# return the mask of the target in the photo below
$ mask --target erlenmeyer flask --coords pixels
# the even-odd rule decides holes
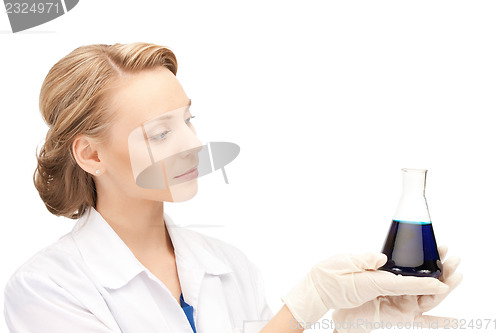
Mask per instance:
[[[403,192],[395,215],[383,248],[382,252],[387,255],[388,259],[387,263],[379,269],[388,271],[397,274],[414,276],[431,277],[439,278],[442,271],[442,266],[439,255],[432,225],[425,196],[425,187],[427,170],[423,169],[402,169],[403,177]]]

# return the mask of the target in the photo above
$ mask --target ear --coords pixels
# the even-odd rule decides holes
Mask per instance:
[[[81,168],[92,175],[102,174],[104,170],[104,166],[99,157],[97,146],[94,141],[90,138],[84,135],[78,135],[75,139],[72,144],[72,151],[76,161]],[[97,174],[95,170],[99,170]]]

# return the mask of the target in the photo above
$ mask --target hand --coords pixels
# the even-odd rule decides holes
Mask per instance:
[[[338,309],[333,312],[332,317],[336,327],[336,331],[341,333],[348,332],[365,333],[378,328],[403,327],[408,326],[420,328],[441,328],[446,324],[451,322],[452,318],[423,315],[423,313],[432,309],[442,302],[447,295],[458,286],[463,277],[461,273],[454,273],[460,261],[459,257],[454,256],[443,262],[443,272],[439,279],[449,287],[447,292],[434,295],[411,295],[389,296],[380,296],[355,308],[345,309]],[[438,249],[441,260],[445,258],[447,251],[447,246],[440,246]]]
[[[386,263],[388,257],[382,253],[368,253],[363,255],[347,254],[335,255],[315,265],[308,274],[282,298],[299,324],[305,328],[317,321],[330,309],[344,309],[355,308],[380,296],[413,295],[434,295],[448,292],[449,288],[447,284],[443,283],[437,279],[429,277],[418,277],[397,275],[377,269]]]

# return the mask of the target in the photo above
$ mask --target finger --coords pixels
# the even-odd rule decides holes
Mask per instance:
[[[414,327],[430,329],[441,328],[451,328],[452,323],[460,321],[458,319],[450,317],[445,317],[425,315],[421,315],[416,318],[415,318],[414,322],[415,326],[412,327]]]
[[[430,295],[444,293],[448,292],[449,286],[435,278],[427,277],[420,277],[396,275],[386,271],[376,270],[378,271],[368,271],[358,275],[356,278],[360,283],[366,283],[372,286],[372,291],[378,296],[413,295]]]
[[[442,261],[444,260],[448,252],[448,247],[445,245],[441,245],[439,246],[438,247],[438,251],[441,262]]]
[[[455,273],[447,278],[446,283],[449,287],[449,291],[445,293],[441,294],[433,295],[423,295],[419,297],[419,305],[421,312],[426,312],[434,308],[442,302],[447,296],[450,293],[462,282],[463,276],[461,273]]]
[[[443,266],[442,281],[445,282],[448,276],[451,276],[456,270],[461,261],[459,257],[455,256],[452,256],[444,262],[443,261]]]
[[[375,319],[380,307],[380,303],[378,299],[377,299],[367,302],[355,308],[345,309],[337,309],[333,311],[331,317],[335,325],[335,327],[339,333],[367,333],[371,331],[368,327],[365,327],[365,323],[370,320]],[[364,319],[361,323],[360,319]]]

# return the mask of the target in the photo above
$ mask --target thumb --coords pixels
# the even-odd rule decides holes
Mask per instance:
[[[356,267],[358,271],[369,270],[376,270],[387,262],[387,256],[383,253],[367,253],[359,255],[351,255],[352,264]]]
[[[378,253],[376,257],[376,261],[377,260],[374,264],[376,270],[377,269],[384,265],[387,261],[388,260],[387,256],[383,253]]]
[[[348,274],[360,272],[377,270],[377,268],[383,265],[387,260],[386,254],[381,253],[367,253],[363,254],[340,254],[332,256],[320,262],[313,266],[312,271],[318,271],[328,274]]]

